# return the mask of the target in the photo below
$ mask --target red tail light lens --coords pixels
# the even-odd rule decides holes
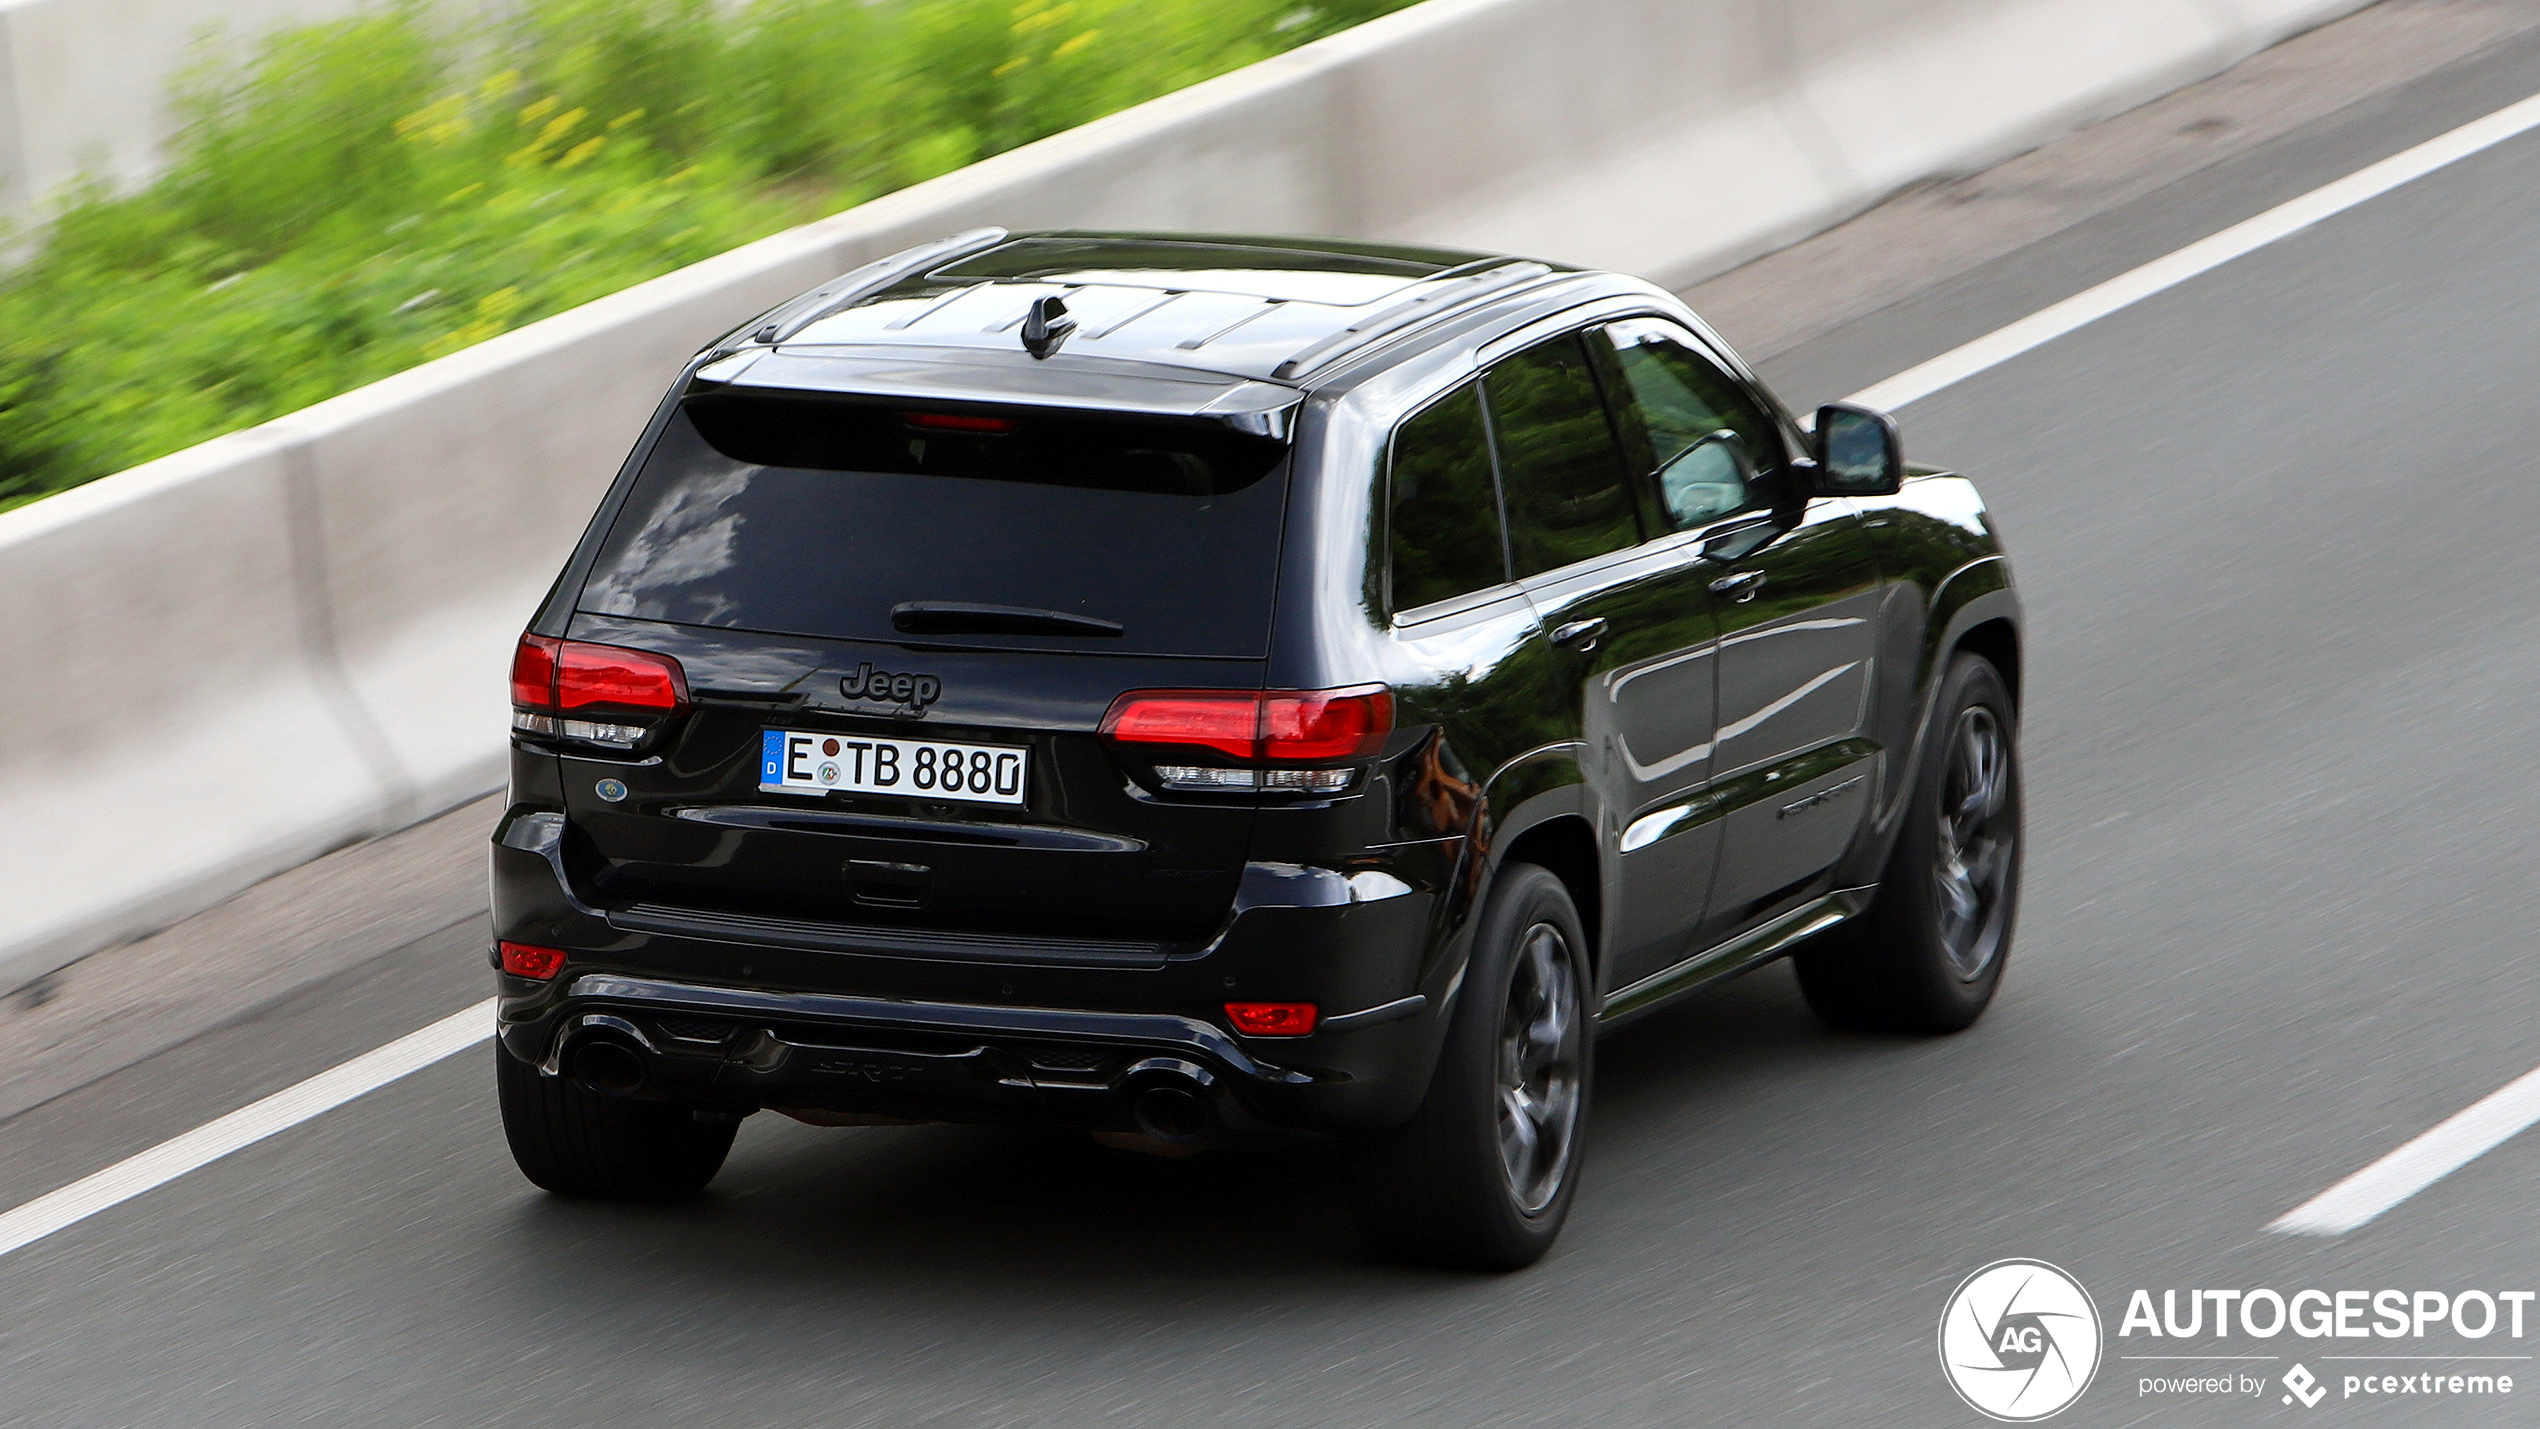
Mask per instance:
[[[1270,692],[1264,702],[1262,757],[1275,761],[1332,760],[1370,755],[1380,750],[1393,725],[1392,694],[1382,685],[1326,692]]]
[[[603,707],[668,713],[684,708],[689,698],[683,669],[675,659],[654,652],[524,634],[516,650],[511,679],[513,704],[530,710],[569,711]]]
[[[1318,1020],[1318,1009],[1315,1003],[1229,1002],[1224,1005],[1228,1019],[1238,1032],[1252,1036],[1303,1036],[1312,1033]]]
[[[1133,691],[1116,699],[1102,721],[1102,733],[1121,742],[1197,746],[1213,749],[1239,759],[1255,758],[1257,752],[1261,697],[1256,691]]]
[[[563,642],[553,637],[523,634],[517,647],[511,673],[511,697],[514,705],[534,709],[552,709],[554,701],[554,689],[558,652]]]
[[[979,434],[1000,434],[1013,432],[1018,424],[1014,420],[966,414],[910,411],[901,413],[901,417],[908,425],[922,429]]]
[[[499,940],[498,947],[502,971],[511,975],[542,981],[553,979],[566,963],[567,955],[563,950]]]
[[[671,657],[623,648],[569,641],[561,649],[557,681],[557,706],[565,711],[602,707],[669,712],[685,707],[689,696],[682,667]]]
[[[1251,692],[1192,690],[1133,691],[1116,698],[1100,725],[1103,733],[1116,741],[1204,747],[1244,760],[1307,761],[1364,757],[1380,750],[1393,725],[1393,695],[1384,685],[1371,685],[1340,690]]]

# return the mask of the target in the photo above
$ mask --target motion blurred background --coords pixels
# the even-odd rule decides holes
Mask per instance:
[[[418,0],[308,25],[242,26],[217,4],[109,7],[56,0],[52,8],[103,43],[134,18],[201,29],[182,66],[161,78],[165,93],[60,94],[66,105],[163,113],[160,145],[129,144],[119,169],[99,141],[66,143],[63,157],[93,166],[41,193],[42,166],[0,187],[18,267],[0,281],[0,510],[276,416],[753,240],[1348,28],[1411,0],[540,0],[489,8]]]

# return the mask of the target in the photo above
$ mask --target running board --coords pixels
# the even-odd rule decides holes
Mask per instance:
[[[1703,986],[1746,970],[1787,950],[1803,940],[1850,919],[1867,906],[1876,886],[1836,890],[1810,901],[1758,927],[1608,994],[1598,1017],[1600,1031],[1616,1027]]]

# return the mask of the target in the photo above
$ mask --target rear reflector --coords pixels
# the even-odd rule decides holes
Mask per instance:
[[[511,975],[542,981],[553,979],[564,965],[568,957],[563,950],[500,940],[498,946],[502,971]]]
[[[1224,1005],[1230,1022],[1238,1032],[1253,1036],[1304,1036],[1313,1031],[1318,1019],[1316,1003],[1229,1002]]]
[[[1102,733],[1119,742],[1205,747],[1243,760],[1316,761],[1362,757],[1380,751],[1393,726],[1392,692],[1381,684],[1328,691],[1243,691],[1169,690],[1131,691],[1115,700],[1102,721]]]
[[[550,712],[603,708],[668,713],[684,708],[689,698],[683,669],[674,658],[652,652],[524,634],[516,650],[511,679],[513,704],[529,710]]]

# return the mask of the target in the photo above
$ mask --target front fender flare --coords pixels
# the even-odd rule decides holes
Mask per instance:
[[[1934,708],[1946,659],[1976,627],[1998,620],[2008,621],[2016,636],[2024,634],[2022,607],[2003,558],[1994,554],[1968,563],[1946,576],[1934,593],[1914,685],[1913,739],[1906,749],[1894,752],[1897,771],[1886,802],[1866,825],[1856,846],[1839,865],[1839,886],[1875,883],[1883,871],[1905,810],[1910,804],[1932,737]]]

